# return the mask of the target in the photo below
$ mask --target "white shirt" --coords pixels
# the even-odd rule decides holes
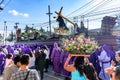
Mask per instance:
[[[49,50],[44,50],[44,52],[46,55],[46,59],[49,59],[49,54],[50,54]]]
[[[30,58],[30,62],[28,66],[29,67],[35,66],[35,56],[31,57]]]

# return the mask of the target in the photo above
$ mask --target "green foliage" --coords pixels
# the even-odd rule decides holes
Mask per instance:
[[[89,54],[93,52],[97,47],[97,43],[94,41],[90,40],[90,38],[86,38],[82,35],[80,35],[80,36],[69,39],[71,40],[67,39],[62,39],[62,44],[64,48],[63,47],[64,50],[70,52],[68,53],[77,54]]]

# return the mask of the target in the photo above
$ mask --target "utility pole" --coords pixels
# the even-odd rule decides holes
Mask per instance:
[[[6,41],[7,29],[6,23],[8,22],[4,21],[4,44],[6,44]]]
[[[89,27],[89,20],[87,18],[87,30]]]
[[[74,24],[75,22],[74,29],[74,34],[78,33],[77,32],[78,23],[77,25],[78,21],[78,17],[74,17],[73,20],[74,18]]]
[[[17,34],[18,24],[20,23],[16,22],[14,27],[16,31],[16,42],[17,40],[17,36],[18,38]]]
[[[51,34],[51,15],[54,14],[50,12],[50,5],[48,5],[48,13],[46,13],[49,17],[49,22],[50,32],[50,36]]]
[[[48,32],[48,26],[47,28],[47,34]]]
[[[7,26],[5,22],[5,26],[6,36],[7,38]]]
[[[88,32],[89,26],[89,20],[87,18],[87,32],[86,36],[88,37],[89,36],[88,34],[89,30]]]

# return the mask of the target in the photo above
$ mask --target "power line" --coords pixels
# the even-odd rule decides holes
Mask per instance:
[[[94,7],[96,6],[93,7],[94,9],[89,12],[85,14],[84,15],[84,16],[89,14],[94,13],[94,11],[99,9],[100,8],[105,7],[103,6],[111,2],[113,0],[108,0],[106,1],[102,4],[98,6],[95,8]],[[92,8],[91,7],[91,9],[92,9]]]
[[[9,0],[5,5],[3,8],[4,8],[12,1],[10,0]]]
[[[2,9],[1,4],[5,1],[3,0],[0,2],[0,10],[3,10],[3,7]]]
[[[2,9],[1,5],[6,1],[2,0],[0,3],[0,9],[1,11],[12,1],[10,0],[8,1]]]
[[[105,4],[108,0],[107,1],[103,0],[101,1],[97,4],[91,8],[89,10],[85,11],[79,15],[77,16],[73,16],[76,17],[78,18],[79,17],[83,19],[84,19],[84,15],[94,11],[96,9]]]
[[[89,14],[91,15],[102,12],[112,10],[119,9],[120,7],[115,7],[117,8],[106,9],[101,11],[97,11],[93,13]]]
[[[81,7],[76,10],[72,12],[67,15],[68,16],[72,14],[85,7],[92,3],[94,0],[91,0],[91,1],[87,3]]]
[[[88,10],[83,12],[84,13],[80,13],[78,16],[74,16],[76,17],[80,16],[81,17],[82,16],[89,11],[103,2],[105,0],[100,1],[98,4],[97,4]],[[82,11],[82,10],[81,9],[81,11]]]
[[[91,17],[101,15],[108,14],[112,14],[117,12],[118,14],[120,11],[120,10],[114,10],[116,11],[111,11],[99,13],[93,15],[85,16],[87,17]]]
[[[1,7],[1,5],[4,1],[5,0],[1,0],[0,5]]]

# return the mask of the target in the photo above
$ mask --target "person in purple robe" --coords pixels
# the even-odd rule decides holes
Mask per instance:
[[[8,46],[7,51],[8,49],[8,53],[12,53],[14,56],[14,47],[12,46]]]
[[[60,65],[61,67],[60,62],[60,58],[61,52],[60,48],[59,48],[57,43],[55,41],[51,55],[51,62],[53,62],[53,69],[55,73],[55,75],[59,75],[61,73],[61,69]]]
[[[108,46],[111,58],[111,60],[115,61],[116,60],[115,57],[116,54],[114,50],[113,52],[113,47],[109,45]]]
[[[105,69],[110,67],[111,65],[111,54],[110,56],[111,52],[110,54],[110,49],[107,45],[103,45],[102,48],[102,50],[99,56],[98,57],[99,62],[101,69],[99,74],[99,78],[101,78],[103,80],[110,80],[110,74],[106,73],[105,74]]]
[[[90,63],[92,63],[97,73],[97,75],[99,75],[101,68],[99,64],[98,56],[99,56],[101,52],[100,48],[98,48],[95,50],[96,51],[92,53],[89,58]]]
[[[6,55],[2,50],[2,48],[0,48],[0,75],[2,75],[4,69],[6,57]]]
[[[61,69],[62,73],[61,74],[65,76],[65,79],[63,80],[70,80],[70,72],[69,72],[64,69],[64,65],[68,56],[69,53],[68,52],[64,52],[64,50],[61,54],[60,58],[60,62],[62,66],[62,71]]]

